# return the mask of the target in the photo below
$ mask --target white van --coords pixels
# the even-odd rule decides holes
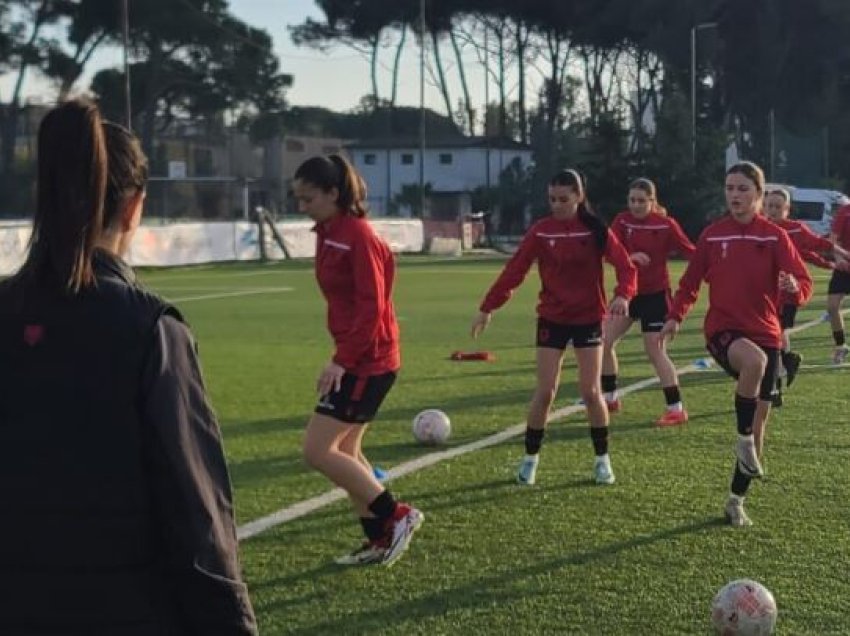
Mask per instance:
[[[822,189],[802,188],[778,184],[766,184],[766,190],[769,194],[771,189],[784,188],[790,192],[792,200],[791,218],[803,221],[816,233],[820,235],[825,235],[829,233],[833,216],[840,207],[850,204],[850,197],[838,191]]]

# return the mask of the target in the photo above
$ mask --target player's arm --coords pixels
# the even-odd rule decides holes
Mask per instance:
[[[146,461],[151,481],[151,496],[168,582],[167,597],[179,620],[180,633],[216,636],[256,636],[256,620],[240,570],[231,486],[217,421],[208,400],[193,339],[187,327],[173,317],[165,316],[157,324],[153,346],[144,373],[141,407]]]

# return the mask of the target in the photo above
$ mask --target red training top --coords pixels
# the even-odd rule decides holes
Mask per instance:
[[[394,256],[386,243],[376,235],[370,224],[364,219],[343,213],[314,227],[317,234],[316,275],[321,290],[328,304],[327,324],[336,346],[333,361],[352,374],[360,376],[377,375],[396,370],[400,367],[399,332],[392,301],[392,293],[395,270]]]
[[[677,252],[687,257],[694,253],[695,247],[684,233],[677,221],[671,217],[652,212],[641,220],[628,211],[624,211],[615,218],[611,226],[612,231],[622,243],[629,254],[643,252],[651,259],[647,266],[638,266],[638,294],[650,294],[666,291],[670,288],[670,283],[667,262],[670,253]]]
[[[681,322],[697,299],[699,288],[704,279],[709,285],[709,307],[703,328],[708,339],[718,332],[729,330],[740,331],[759,346],[780,348],[782,344],[780,322],[778,316],[779,272],[791,273],[799,283],[799,302],[806,302],[812,294],[812,280],[799,254],[785,231],[762,216],[757,214],[750,223],[740,224],[729,214],[706,227],[697,242],[696,249],[680,282],[668,318]]]
[[[563,325],[583,325],[597,323],[604,317],[607,307],[606,302],[602,261],[603,257],[615,267],[618,284],[614,294],[630,300],[636,292],[636,271],[621,243],[609,229],[604,255],[598,248],[591,230],[575,216],[569,219],[560,219],[550,216],[535,222],[524,237],[517,250],[487,294],[480,307],[481,311],[489,313],[504,305],[524,279],[533,263],[537,261],[542,285],[537,310],[539,317]]]
[[[803,222],[790,219],[785,219],[774,222],[788,233],[789,237],[805,262],[826,269],[834,269],[835,265],[823,257],[820,252],[831,251],[833,247],[833,243],[827,239],[817,235]],[[799,306],[799,299],[795,296],[783,291],[780,294],[780,306],[787,304]]]
[[[850,205],[846,205],[838,209],[835,215],[832,222],[831,232],[835,235],[837,244],[844,249],[850,249]]]

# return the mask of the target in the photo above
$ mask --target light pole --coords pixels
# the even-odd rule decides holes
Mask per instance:
[[[697,131],[696,133],[697,117],[696,88],[697,60],[696,59],[697,32],[703,29],[715,28],[719,25],[717,22],[705,22],[693,26],[691,30],[691,41],[690,45],[691,53],[691,129],[692,161],[693,165],[696,165],[697,149]]]

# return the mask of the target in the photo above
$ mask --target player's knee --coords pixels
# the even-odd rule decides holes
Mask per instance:
[[[753,354],[748,359],[745,365],[748,370],[755,375],[762,376],[766,369],[768,360],[766,354],[762,351],[753,352]]]
[[[327,449],[323,448],[308,437],[304,440],[302,452],[305,462],[312,468],[317,469],[321,469],[325,462],[328,454]]]
[[[580,387],[580,395],[585,404],[589,404],[597,402],[601,400],[601,394],[600,387],[594,384],[594,385]]]
[[[546,405],[551,405],[554,401],[557,388],[553,385],[545,384],[547,385],[538,386],[535,392],[535,400],[540,403]]]

